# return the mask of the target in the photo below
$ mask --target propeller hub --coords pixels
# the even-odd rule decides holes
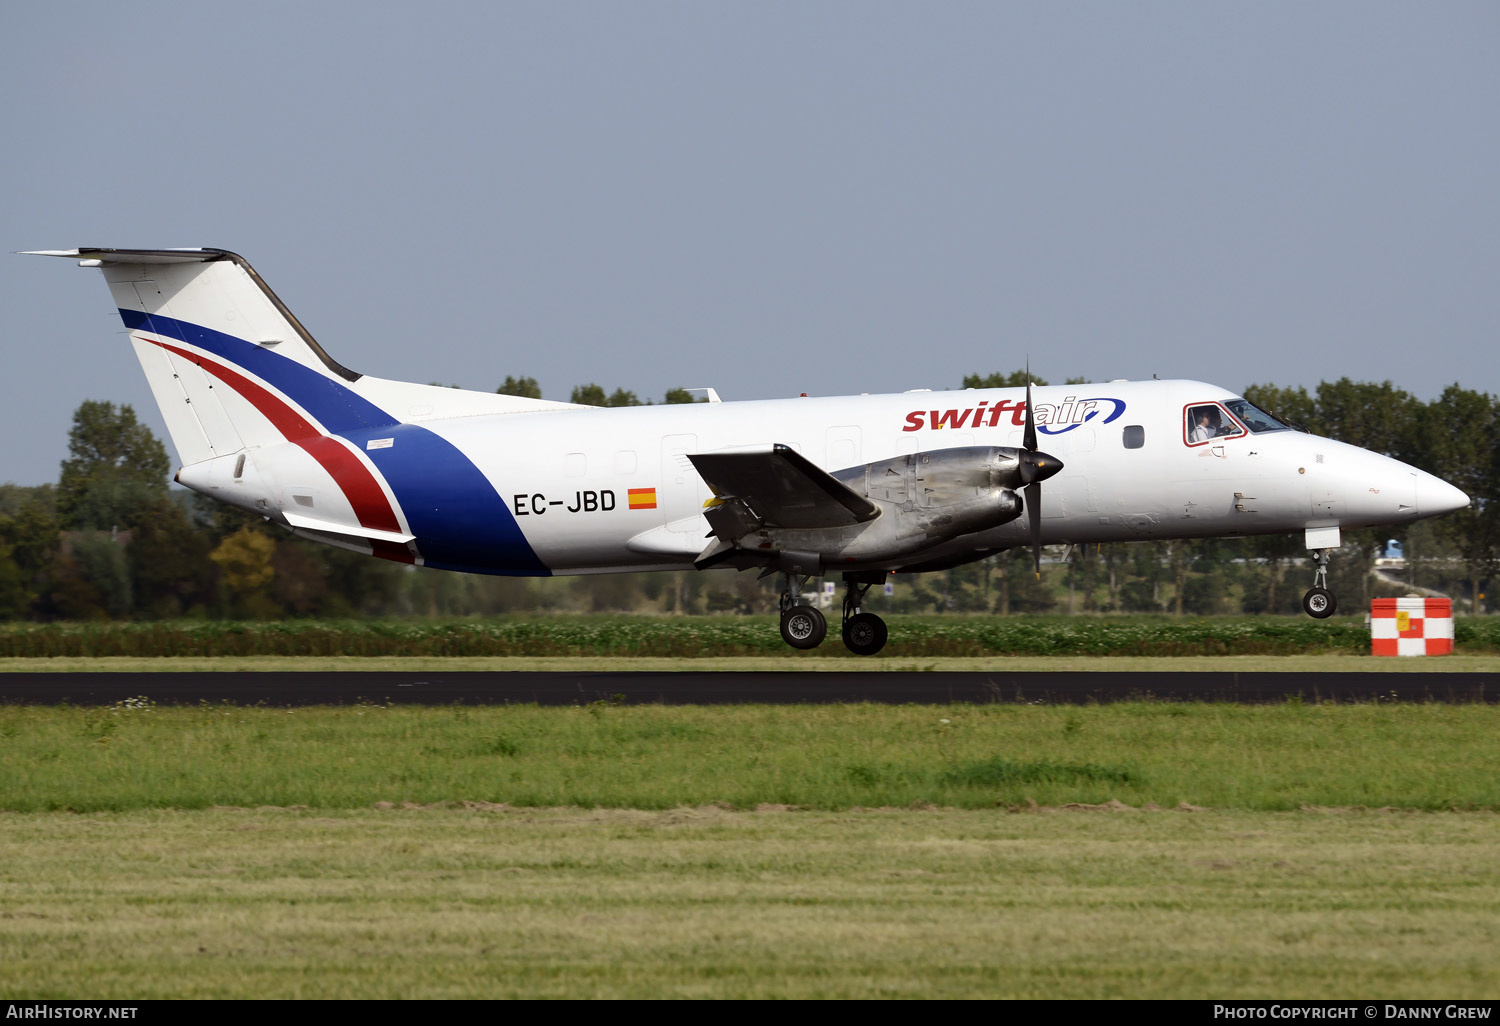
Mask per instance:
[[[1064,468],[1062,461],[1046,453],[1038,451],[1024,451],[1020,457],[1020,476],[1022,483],[1027,485],[1046,480],[1054,476]]]

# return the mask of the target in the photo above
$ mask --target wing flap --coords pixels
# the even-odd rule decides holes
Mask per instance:
[[[687,456],[721,502],[739,501],[768,527],[791,528],[815,528],[847,526],[868,521],[880,515],[877,504],[858,494],[788,446],[779,443],[767,449],[695,454]]]

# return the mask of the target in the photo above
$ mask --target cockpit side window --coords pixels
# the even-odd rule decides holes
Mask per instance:
[[[1200,445],[1219,439],[1243,436],[1246,432],[1245,427],[1231,415],[1222,404],[1215,402],[1189,404],[1185,409],[1184,431],[1186,444],[1190,446]]]

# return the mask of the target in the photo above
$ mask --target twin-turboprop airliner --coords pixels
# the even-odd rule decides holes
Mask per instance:
[[[1015,547],[1030,547],[1039,572],[1042,545],[1297,533],[1316,554],[1314,579],[1303,606],[1315,618],[1333,614],[1337,600],[1326,584],[1328,556],[1346,529],[1405,523],[1463,508],[1469,497],[1435,476],[1382,455],[1295,430],[1231,391],[1196,381],[1174,380],[756,401],[707,403],[607,409],[380,379],[352,371],[331,358],[241,256],[222,250],[86,249],[45,252],[102,270],[178,453],[180,484],[273,521],[303,537],[399,562],[464,572],[526,576],[723,568],[781,575],[781,633],[788,645],[808,650],[825,640],[826,619],[800,599],[808,578],[839,574],[845,584],[841,637],[851,652],[873,655],[887,641],[884,621],[860,607],[866,590],[891,574],[945,570]]]

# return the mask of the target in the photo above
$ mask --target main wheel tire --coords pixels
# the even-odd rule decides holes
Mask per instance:
[[[826,636],[827,628],[826,619],[818,609],[810,606],[794,606],[781,615],[780,628],[783,639],[790,646],[800,649],[813,649],[822,643]]]
[[[1304,610],[1309,616],[1320,619],[1329,617],[1336,611],[1337,605],[1336,597],[1332,591],[1322,588],[1312,588],[1304,595],[1303,604]]]
[[[888,629],[881,617],[871,613],[859,613],[844,622],[842,629],[842,635],[845,646],[853,653],[864,656],[877,654],[885,645],[888,638]]]

